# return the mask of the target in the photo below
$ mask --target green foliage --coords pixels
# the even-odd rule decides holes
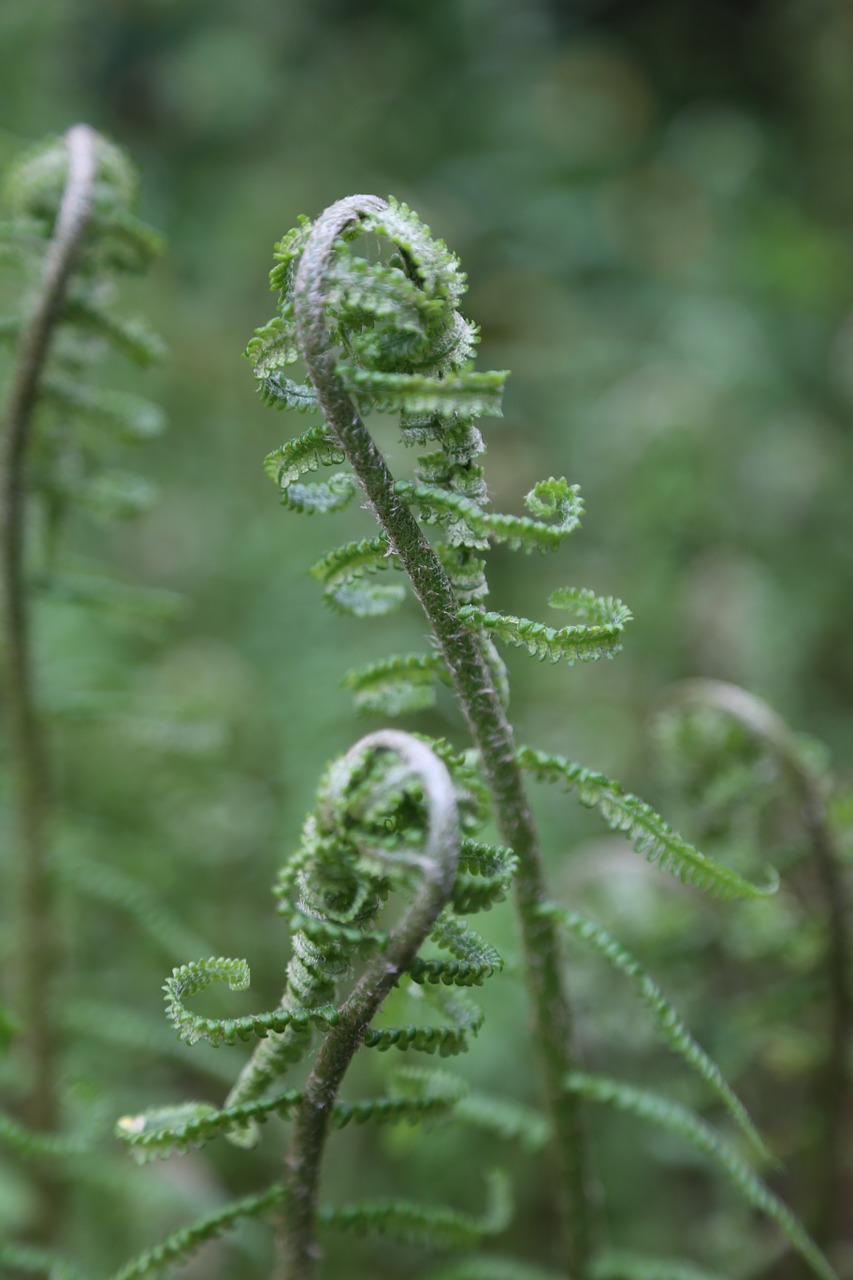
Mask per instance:
[[[597,811],[612,830],[624,833],[637,851],[681,880],[723,898],[757,898],[775,892],[779,879],[774,875],[766,886],[755,885],[728,868],[720,865],[691,845],[676,832],[645,802],[622,789],[621,785],[596,772],[557,756],[552,756],[526,747],[519,749],[519,762],[540,781],[555,781],[576,792],[580,803]]]
[[[426,986],[475,985],[501,966],[500,956],[440,908],[453,894],[458,847],[429,918],[423,921],[398,973],[392,959],[410,917],[404,916],[391,932],[379,926],[382,909],[392,890],[409,897],[421,876],[429,887],[440,869],[434,859],[451,857],[445,841],[459,838],[457,824],[471,830],[482,817],[479,799],[467,786],[465,764],[456,761],[455,780],[435,754],[411,739],[452,794],[453,831],[445,831],[436,782],[413,772],[393,734],[385,752],[383,735],[331,765],[319,789],[317,807],[303,825],[301,844],[280,871],[275,893],[294,934],[281,1007],[267,1014],[215,1019],[192,1014],[183,1002],[217,982],[241,992],[250,985],[246,961],[214,957],[177,966],[165,984],[167,1014],[183,1040],[193,1044],[202,1038],[215,1045],[262,1038],[221,1108],[196,1101],[122,1117],[116,1131],[140,1162],[190,1150],[222,1134],[239,1147],[254,1146],[269,1116],[297,1117],[296,1135],[313,1105],[312,1076],[304,1090],[279,1087],[285,1071],[309,1052],[313,1030],[326,1033],[317,1063],[342,1030],[350,1057],[357,1043],[380,1049],[417,1050],[446,1057],[464,1051],[482,1023],[481,1010],[442,991],[432,995],[447,1022],[440,1025],[350,1026],[360,986],[347,998],[344,985],[358,959],[378,953],[378,969]],[[494,1182],[489,1209],[481,1221],[452,1210],[386,1201],[319,1209],[318,1225],[361,1234],[378,1233],[440,1249],[473,1246],[483,1235],[503,1230],[508,1212],[504,1182]],[[468,1095],[466,1087],[443,1073],[398,1075],[388,1097],[334,1103],[324,1110],[324,1124],[340,1130],[351,1123],[415,1123],[452,1114]],[[123,1277],[150,1274],[246,1217],[279,1202],[281,1190],[274,1187],[172,1237],[118,1273]],[[451,909],[462,914],[492,904],[513,872],[509,852],[466,839],[463,858],[467,878],[482,880],[483,894],[463,892]],[[427,935],[459,958],[452,962],[419,958],[419,945]],[[361,985],[374,986],[370,967]],[[453,767],[453,754],[439,748]],[[293,1166],[301,1169],[308,1151]]]
[[[773,1192],[766,1186],[729,1143],[695,1113],[665,1097],[612,1080],[577,1072],[571,1074],[565,1082],[566,1088],[592,1101],[607,1104],[671,1132],[693,1145],[719,1165],[737,1191],[751,1207],[769,1216],[784,1234],[792,1246],[808,1264],[813,1274],[825,1280],[834,1280],[835,1272],[799,1221]]]
[[[577,487],[555,478],[538,483],[525,500],[531,516],[519,517],[488,512],[477,416],[498,410],[483,390],[499,396],[504,374],[476,376],[467,365],[476,331],[454,309],[462,290],[456,262],[405,207],[361,196],[326,211],[314,230],[306,219],[280,245],[270,283],[280,292],[277,318],[257,334],[250,348],[262,393],[269,400],[278,366],[303,358],[327,423],[279,450],[267,464],[271,476],[286,490],[303,468],[338,465],[346,458],[380,516],[380,535],[329,552],[313,569],[332,604],[363,616],[385,612],[389,598],[372,580],[383,569],[405,565],[435,630],[438,655],[406,654],[375,662],[346,676],[360,710],[411,712],[433,706],[435,676],[453,678],[469,723],[477,724],[476,699],[496,697],[505,708],[509,696],[505,670],[492,644],[493,637],[567,665],[616,654],[631,612],[619,601],[584,589],[564,588],[551,592],[551,606],[571,610],[579,621],[559,629],[485,609],[485,562],[475,554],[498,542],[520,550],[553,550],[578,527],[583,508]],[[762,897],[776,889],[776,879],[763,888],[707,857],[681,837],[649,805],[603,775],[563,759],[525,748],[515,753],[515,763],[542,779],[559,781],[648,858],[684,881],[722,897]],[[663,1039],[699,1074],[762,1156],[768,1154],[742,1103],[660,990],[629,951],[588,919],[541,901],[532,907],[537,919],[568,928],[633,980]],[[659,1115],[646,1095],[570,1071],[569,1095],[606,1099],[677,1128],[717,1156],[750,1204],[767,1211],[820,1274],[829,1275],[826,1262],[797,1220],[703,1121],[661,1098]],[[486,847],[463,840],[453,908],[489,907],[503,896],[518,869],[522,918],[543,891],[514,850]],[[457,958],[455,966],[421,958],[409,972],[424,987],[478,982],[501,963],[480,938],[445,910],[431,933],[434,941]],[[374,448],[353,410],[398,412],[404,444],[438,446],[418,459],[414,480],[397,480],[373,466]],[[540,1142],[549,1129],[523,1111],[470,1097],[457,1101],[454,1112],[501,1134]],[[453,1025],[369,1030],[366,1045],[457,1052]],[[402,503],[440,531],[435,564],[423,544],[408,558],[403,546],[412,531],[396,517]],[[490,684],[471,682],[469,649],[463,657],[443,625],[453,600],[454,619],[474,635]],[[505,744],[493,722],[476,740],[497,809],[503,801],[494,779]],[[330,933],[313,925],[312,940],[356,945],[358,937],[349,926]],[[548,941],[540,929],[530,967],[545,966]],[[380,252],[359,258],[352,247],[378,236]],[[578,1275],[587,1275],[589,1262],[582,1252],[574,1256]],[[304,913],[297,909],[291,923],[305,928]],[[293,875],[286,873],[281,887],[290,890]],[[442,602],[434,607],[426,599],[433,592]],[[573,1212],[586,1212],[582,1196]],[[515,816],[506,827],[518,832]]]
[[[618,970],[633,981],[640,998],[650,1011],[660,1034],[672,1051],[680,1056],[709,1086],[762,1158],[772,1158],[743,1105],[726,1082],[719,1067],[695,1040],[681,1017],[634,956],[604,929],[580,913],[553,906],[545,909],[579,940],[590,944]]]

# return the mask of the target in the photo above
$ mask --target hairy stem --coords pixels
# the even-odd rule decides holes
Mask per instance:
[[[827,923],[826,973],[830,1005],[829,1045],[819,1083],[818,1108],[821,1119],[821,1138],[816,1159],[815,1202],[812,1232],[822,1249],[831,1245],[842,1225],[843,1172],[846,1140],[845,1115],[850,1098],[846,1067],[853,1047],[853,992],[849,975],[853,972],[853,950],[849,934],[850,908],[841,871],[841,855],[827,816],[824,786],[783,719],[761,700],[737,686],[716,680],[683,681],[675,690],[676,702],[710,707],[724,711],[756,737],[766,742],[785,768],[799,801],[801,818],[810,842]]]
[[[96,169],[95,134],[85,125],[76,125],[67,133],[68,175],[39,285],[20,339],[3,414],[2,473],[0,480],[0,550],[5,631],[6,709],[21,882],[19,911],[18,1000],[24,1028],[21,1047],[28,1086],[23,1108],[28,1124],[49,1132],[57,1125],[57,1038],[49,1003],[59,967],[58,926],[55,916],[53,875],[50,866],[50,771],[34,685],[32,646],[25,569],[27,506],[27,463],[40,381],[68,282],[90,215]],[[42,1216],[48,1222],[56,1218],[48,1204]]]
[[[585,1280],[590,1246],[584,1146],[579,1103],[563,1086],[564,1077],[573,1069],[571,1008],[565,987],[562,950],[556,923],[539,909],[547,897],[538,837],[516,757],[512,732],[476,634],[458,621],[458,603],[446,573],[408,508],[395,496],[393,477],[336,372],[336,353],[330,339],[323,303],[326,277],[337,239],[365,213],[384,210],[385,202],[374,196],[355,196],[335,203],[318,218],[302,254],[295,285],[295,308],[300,350],[328,426],[336,436],[392,548],[405,569],[432,628],[483,763],[502,836],[520,860],[515,889],[535,1015],[535,1036],[544,1073],[547,1102],[554,1126],[559,1208],[564,1236],[564,1264],[574,1280]]]
[[[285,1164],[286,1195],[280,1222],[275,1280],[312,1280],[317,1262],[316,1219],[320,1168],[331,1113],[341,1082],[370,1022],[426,937],[453,890],[459,853],[459,826],[455,792],[447,769],[428,747],[408,734],[389,729],[366,736],[352,748],[345,760],[375,749],[393,752],[417,775],[423,785],[428,814],[427,846],[415,862],[423,882],[412,905],[394,931],[385,950],[375,955],[340,1011],[340,1021],[324,1038],[305,1086]]]

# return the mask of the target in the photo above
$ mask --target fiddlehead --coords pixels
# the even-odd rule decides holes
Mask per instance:
[[[205,1018],[190,1012],[185,1002],[215,981],[239,991],[249,986],[246,962],[219,958],[179,965],[165,983],[167,1014],[183,1040],[229,1045],[256,1038],[261,1040],[222,1108],[191,1102],[121,1118],[116,1131],[140,1161],[182,1152],[224,1135],[242,1146],[258,1141],[261,1126],[274,1115],[294,1122],[283,1184],[185,1230],[124,1268],[121,1277],[147,1274],[246,1216],[279,1207],[279,1277],[300,1280],[314,1273],[317,1229],[376,1231],[439,1248],[466,1247],[504,1224],[506,1196],[496,1184],[491,1210],[479,1221],[449,1210],[390,1202],[324,1208],[317,1204],[322,1152],[330,1130],[368,1121],[385,1124],[445,1117],[482,1124],[477,1098],[445,1072],[397,1073],[387,1096],[347,1103],[336,1096],[352,1056],[361,1047],[422,1051],[446,1056],[463,1051],[483,1020],[479,1011],[446,989],[478,985],[503,966],[500,956],[458,917],[488,908],[505,895],[516,864],[508,851],[473,839],[483,817],[482,797],[467,763],[439,743],[436,749],[407,734],[387,730],[365,738],[326,773],[315,810],[304,823],[301,844],[280,872],[275,892],[292,932],[292,951],[281,1007],[268,1013],[228,1018]],[[371,1026],[387,994],[404,978],[431,991],[446,1022],[437,1025]],[[323,1036],[302,1089],[280,1087],[289,1066],[309,1054],[316,1031]],[[402,892],[410,904],[391,929],[383,928],[382,909],[392,890]],[[359,963],[365,968],[349,995],[341,997],[341,983]],[[524,1131],[524,1118],[503,1115],[505,1132]],[[454,957],[418,955],[425,940]]]

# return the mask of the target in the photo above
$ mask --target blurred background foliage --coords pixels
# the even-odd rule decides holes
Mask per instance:
[[[45,602],[37,613],[40,679],[57,711],[52,728],[66,859],[69,972],[61,1003],[68,1034],[68,1107],[91,1106],[109,1082],[108,1116],[192,1094],[219,1102],[235,1051],[174,1046],[161,1015],[160,981],[173,964],[203,954],[245,955],[253,966],[253,1008],[276,1001],[288,950],[268,889],[310,803],[321,766],[361,732],[339,680],[346,667],[422,643],[424,627],[413,605],[399,621],[356,622],[331,615],[306,569],[328,547],[360,532],[352,515],[307,521],[280,511],[260,461],[298,426],[260,407],[241,351],[272,310],[266,282],[273,242],[297,219],[352,191],[389,192],[410,203],[461,257],[471,283],[466,312],[482,326],[482,366],[512,369],[503,420],[487,425],[487,476],[497,509],[514,510],[537,477],[564,473],[586,493],[586,526],[559,560],[491,556],[494,606],[543,619],[544,593],[567,581],[623,597],[637,616],[617,662],[555,671],[510,655],[518,738],[596,766],[672,812],[650,746],[649,723],[669,683],[688,674],[724,678],[758,691],[793,724],[826,743],[848,785],[853,754],[853,561],[853,238],[853,13],[845,0],[431,0],[74,0],[7,0],[0,8],[0,160],[82,118],[127,148],[143,173],[142,215],[166,234],[171,250],[149,279],[124,292],[164,333],[172,356],[143,389],[166,406],[171,429],[137,461],[161,492],[153,511],[115,531],[78,519],[67,552],[123,579],[181,593],[183,610],[166,621]],[[759,965],[809,912],[784,891],[773,906],[718,907],[668,884],[561,798],[537,795],[553,881],[562,899],[583,903],[634,947],[680,1001],[794,1169],[808,1144],[808,1126],[786,1125],[780,1112],[802,1093],[817,1025],[785,1002],[785,974]],[[625,1142],[623,1129],[595,1116],[610,1232],[618,1245],[684,1253],[746,1275],[753,1224],[679,1149]],[[337,1136],[327,1170],[329,1196],[403,1189],[474,1208],[483,1198],[475,1171],[507,1158],[518,1168],[517,1248],[548,1260],[547,1172],[533,1159],[448,1132],[423,1141],[407,1131]],[[96,1163],[78,1183],[77,1252],[104,1269],[200,1208],[258,1184],[257,1164],[212,1147],[205,1156],[142,1169]],[[670,1070],[624,993],[581,955],[574,983],[589,1064],[658,1083]],[[481,1084],[529,1101],[535,1096],[522,993],[508,979],[484,993],[488,1024],[463,1069]],[[194,1275],[266,1275],[268,1236],[259,1225],[206,1256]],[[411,1253],[331,1244],[330,1273],[351,1280],[412,1272]],[[0,1226],[27,1218],[26,1192],[12,1165],[0,1164]],[[87,1001],[123,1004],[106,1045],[88,1034]],[[420,726],[462,740],[449,701]],[[512,957],[516,947],[507,913],[494,912],[494,939]],[[360,1062],[352,1089],[376,1080],[382,1063]],[[271,1128],[258,1159],[274,1170],[279,1150]],[[793,965],[808,968],[816,943],[803,935]],[[801,1209],[802,1175],[779,1180]],[[115,872],[74,876],[75,857]],[[754,847],[743,856],[752,872],[769,853]],[[392,444],[392,468],[410,465]],[[73,713],[82,696],[98,713]]]

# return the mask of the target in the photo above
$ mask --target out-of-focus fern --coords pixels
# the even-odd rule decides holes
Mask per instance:
[[[791,846],[790,831],[798,828],[805,834],[809,865],[791,870],[814,887],[798,894],[804,904],[815,897],[826,937],[816,964],[810,963],[808,975],[792,982],[812,1010],[819,1006],[814,989],[816,975],[823,994],[820,1016],[825,1032],[811,1091],[816,1120],[805,1129],[813,1146],[813,1200],[810,1220],[815,1238],[824,1248],[853,1242],[845,1181],[847,1121],[853,1097],[850,1063],[853,1046],[853,898],[839,836],[830,817],[829,804],[834,785],[825,751],[817,744],[794,733],[769,705],[746,690],[718,680],[696,679],[674,686],[657,726],[669,770],[712,835],[724,842],[737,840],[765,847]],[[777,955],[782,964],[789,949],[788,935],[778,930]]]
[[[476,1123],[463,1109],[470,1091],[446,1072],[396,1073],[385,1097],[345,1101],[337,1095],[346,1070],[359,1047],[424,1051],[445,1056],[463,1052],[483,1020],[478,1009],[446,988],[477,984],[502,967],[501,958],[457,917],[489,907],[504,892],[515,865],[508,852],[473,839],[484,818],[481,794],[468,786],[469,765],[440,748],[449,768],[428,745],[409,735],[388,731],[366,738],[330,768],[319,790],[317,809],[306,818],[299,847],[282,867],[275,890],[280,910],[292,930],[292,952],[280,1007],[264,1013],[214,1019],[192,1013],[184,1002],[217,981],[239,992],[249,987],[249,968],[244,960],[214,958],[179,965],[165,982],[167,1014],[182,1039],[228,1045],[259,1040],[222,1107],[192,1101],[121,1118],[116,1131],[139,1161],[181,1153],[222,1136],[242,1148],[259,1142],[261,1126],[274,1116],[294,1121],[284,1184],[241,1201],[183,1231],[124,1267],[115,1280],[152,1274],[243,1219],[277,1209],[280,1218],[278,1276],[292,1280],[313,1274],[317,1229],[381,1234],[441,1250],[471,1248],[484,1236],[502,1231],[509,1211],[505,1182],[493,1181],[489,1208],[480,1220],[452,1210],[394,1201],[317,1207],[321,1157],[329,1131],[355,1123],[408,1123],[453,1116]],[[410,979],[431,994],[441,1019],[435,1024],[371,1025],[393,986]],[[322,1036],[303,1087],[281,1087],[290,1067],[310,1055],[318,1033]],[[402,916],[384,928],[383,909],[392,891],[408,902]],[[482,894],[467,890],[474,879],[482,881]],[[430,940],[439,954],[418,954]],[[364,970],[347,995],[350,974]]]
[[[594,1102],[607,1104],[678,1135],[719,1165],[740,1195],[755,1209],[770,1217],[807,1264],[814,1275],[824,1280],[835,1280],[835,1272],[797,1218],[762,1181],[731,1145],[695,1113],[668,1098],[606,1078],[575,1072],[566,1078],[566,1088]]]
[[[378,660],[345,677],[361,712],[410,713],[430,706],[438,681],[451,684],[473,737],[477,762],[490,792],[504,851],[483,856],[464,845],[453,905],[488,905],[504,894],[513,870],[549,1118],[546,1124],[557,1169],[555,1185],[565,1232],[562,1269],[576,1280],[591,1280],[593,1261],[589,1184],[580,1107],[584,1090],[566,1087],[565,1080],[576,1080],[571,1010],[565,986],[560,929],[568,926],[632,979],[667,1043],[695,1069],[757,1147],[762,1145],[741,1104],[638,961],[601,929],[551,906],[522,770],[569,787],[648,858],[686,882],[720,896],[754,898],[773,891],[775,879],[760,887],[696,850],[648,805],[605,776],[557,757],[516,747],[506,713],[510,686],[495,640],[526,649],[533,656],[572,664],[617,654],[631,613],[620,601],[580,588],[559,588],[549,597],[552,607],[570,610],[574,619],[562,628],[488,609],[484,552],[497,543],[528,552],[555,550],[578,528],[584,507],[577,486],[554,476],[537,484],[525,500],[529,515],[505,515],[489,510],[478,419],[498,415],[505,373],[475,373],[471,364],[478,332],[457,310],[465,286],[458,262],[406,206],[368,195],[341,200],[312,223],[306,218],[277,245],[270,286],[279,294],[277,314],[253,339],[248,349],[263,400],[278,407],[320,414],[322,421],[269,456],[266,466],[286,505],[307,510],[337,509],[360,486],[379,525],[377,535],[330,551],[313,570],[335,610],[376,617],[399,605],[403,596],[402,570],[430,622],[435,650]],[[395,480],[360,418],[372,409],[399,414],[402,441],[420,450],[412,479]],[[455,956],[469,982],[492,963],[485,943],[444,913],[432,936]],[[519,1262],[469,1259],[445,1273],[449,1276],[521,1277],[533,1274]],[[799,1248],[804,1239],[786,1210],[775,1217]],[[426,960],[411,974],[425,983],[443,979]],[[306,482],[302,477],[325,467],[338,468],[329,480]],[[377,1044],[417,1043],[407,1029]],[[808,1255],[820,1274],[828,1274],[818,1254]],[[745,1175],[741,1186],[749,1200],[753,1185]],[[469,1118],[476,1120],[479,1103],[468,1102]],[[506,1121],[505,1133],[529,1128]]]
[[[93,574],[68,573],[64,543],[69,516],[78,511],[101,521],[132,517],[151,505],[153,486],[124,468],[125,448],[160,434],[165,420],[158,407],[139,396],[102,387],[104,357],[115,352],[143,368],[162,356],[163,343],[143,320],[125,318],[115,307],[116,278],[144,271],[161,250],[160,238],[135,215],[138,179],[125,154],[87,126],[77,124],[65,136],[37,146],[13,164],[5,177],[4,195],[11,217],[0,225],[0,258],[19,271],[24,284],[19,312],[0,321],[0,333],[12,350],[3,407],[0,491],[0,549],[5,659],[4,732],[10,767],[10,805],[14,817],[17,900],[10,915],[15,920],[14,995],[20,1031],[13,1046],[13,1064],[22,1083],[14,1102],[31,1142],[58,1151],[63,1147],[60,1089],[65,1034],[56,999],[66,961],[61,949],[59,850],[55,830],[60,817],[53,799],[52,768],[45,725],[50,709],[35,661],[32,608],[35,595],[53,594],[82,605],[97,606],[107,597],[129,605],[135,589]],[[66,1230],[62,1170],[43,1163],[34,1168],[35,1209],[20,1226],[34,1261],[40,1246],[60,1241]],[[167,597],[142,592],[142,611],[161,614]],[[79,689],[65,695],[79,700]]]

